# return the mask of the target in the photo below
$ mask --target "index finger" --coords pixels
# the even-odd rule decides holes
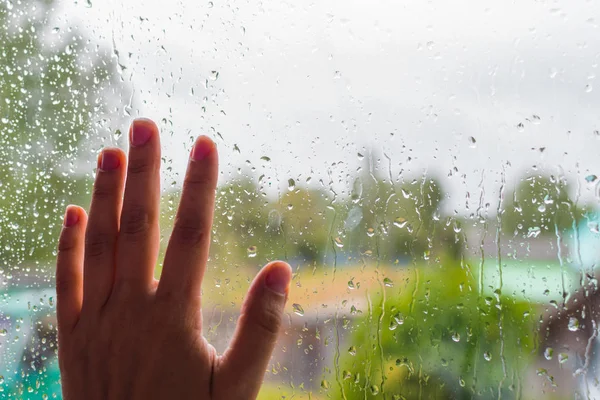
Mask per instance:
[[[163,270],[158,287],[157,296],[185,296],[187,301],[200,298],[200,288],[208,257],[215,200],[215,193],[218,176],[218,156],[214,142],[206,136],[201,136],[197,140],[191,153],[180,202],[175,221],[174,228],[167,247]]]

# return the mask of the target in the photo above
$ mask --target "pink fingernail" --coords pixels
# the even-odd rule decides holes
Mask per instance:
[[[106,149],[100,154],[99,167],[101,170],[106,171],[117,169],[120,165],[120,159],[118,154],[114,150]]]
[[[197,140],[194,146],[191,154],[191,158],[195,161],[199,161],[204,159],[210,154],[214,147],[214,144],[211,139],[206,136],[200,136]]]
[[[153,133],[156,128],[154,123],[149,119],[143,118],[139,118],[134,120],[131,127],[131,144],[136,147],[144,145],[151,137]]]
[[[64,226],[67,227],[71,227],[75,225],[79,220],[79,215],[78,211],[75,207],[71,206],[68,206],[65,213],[64,220]]]
[[[291,267],[287,263],[279,262],[275,264],[270,266],[270,270],[267,274],[265,281],[266,286],[270,289],[278,293],[282,294],[286,294],[288,291],[290,280],[291,282],[292,272]]]

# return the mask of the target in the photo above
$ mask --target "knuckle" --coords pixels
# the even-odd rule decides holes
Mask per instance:
[[[112,246],[113,238],[105,232],[90,231],[86,234],[85,243],[85,252],[86,256],[94,258],[101,256],[105,254],[109,253]]]
[[[281,326],[281,313],[279,307],[273,302],[266,302],[262,307],[255,312],[248,316],[254,323],[258,328],[266,334],[272,336],[277,336],[280,330]]]
[[[187,246],[196,246],[204,242],[208,234],[207,230],[203,228],[201,222],[193,219],[186,219],[188,220],[179,219],[175,224],[172,235],[173,240],[182,245]]]
[[[57,246],[59,253],[66,253],[72,251],[75,247],[75,240],[70,235],[66,234],[63,233],[60,237],[58,242],[58,246]]]
[[[184,186],[193,190],[203,190],[212,189],[216,188],[216,181],[208,174],[203,171],[201,172],[187,174],[189,175],[185,177]]]
[[[121,222],[120,232],[128,236],[137,237],[145,237],[149,231],[150,225],[150,216],[148,210],[140,206],[133,206],[123,211]]]
[[[115,196],[115,192],[114,185],[110,184],[103,179],[98,179],[95,183],[93,188],[92,195],[92,199],[97,200],[101,200],[110,199]]]
[[[128,165],[128,175],[134,175],[145,174],[153,172],[154,168],[154,164],[148,158],[144,157],[134,157],[130,159]]]
[[[56,274],[55,279],[55,284],[57,295],[60,296],[64,294],[70,293],[74,285],[74,278],[72,275],[59,270]]]

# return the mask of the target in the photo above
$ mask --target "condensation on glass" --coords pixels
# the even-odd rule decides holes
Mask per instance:
[[[97,152],[106,145],[126,147],[127,126],[134,117],[145,116],[158,120],[163,144],[162,251],[172,226],[188,154],[196,136],[207,133],[218,143],[221,165],[210,264],[203,284],[205,335],[221,352],[231,337],[245,292],[257,270],[269,260],[286,259],[295,270],[284,326],[261,392],[260,399],[458,399],[596,398],[600,393],[598,382],[597,264],[600,260],[599,173],[600,119],[597,85],[600,6],[595,3],[549,2],[358,2],[333,1],[324,3],[181,1],[167,7],[156,2],[0,0],[0,398],[60,398],[53,278],[56,243],[64,207],[70,203],[88,205]]]

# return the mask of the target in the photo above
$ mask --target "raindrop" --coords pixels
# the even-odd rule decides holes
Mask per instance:
[[[288,178],[288,191],[294,191],[296,186],[295,180],[290,178],[289,180]]]
[[[399,228],[404,228],[406,225],[408,221],[404,218],[402,217],[398,217],[394,220],[393,225]]]
[[[566,353],[560,353],[558,356],[558,362],[562,364],[563,363],[565,363],[568,359],[568,354]]]
[[[476,139],[472,136],[470,136],[469,139],[470,146],[471,148],[475,148],[476,146]]]
[[[257,253],[257,247],[255,246],[249,246],[247,249],[247,256],[251,258],[256,257]]]
[[[492,357],[490,352],[484,352],[483,356],[486,361],[491,361]]]
[[[324,379],[321,382],[321,386],[324,390],[328,390],[330,387],[330,385],[328,381]]]
[[[359,160],[363,160],[364,159],[364,155],[360,153],[357,153],[357,156]]]
[[[86,0],[86,7],[88,8],[92,8],[92,4],[91,0]]]
[[[367,231],[367,236],[372,237],[374,236],[375,232],[376,231],[372,228],[368,228]]]
[[[295,303],[292,305],[294,313],[300,316],[304,316],[304,312],[305,313],[301,305],[297,303]]]
[[[568,329],[571,331],[578,331],[580,327],[580,324],[577,318],[575,317],[570,317],[569,320],[568,325]]]
[[[553,358],[553,354],[554,352],[553,348],[549,347],[547,348],[546,348],[544,352],[544,356],[547,360],[551,360]]]
[[[357,351],[356,347],[355,346],[351,346],[348,350],[348,353],[353,356],[355,356]]]
[[[340,237],[336,237],[334,240],[335,245],[339,248],[343,248],[344,246],[344,245]]]
[[[215,81],[217,80],[219,76],[219,72],[217,71],[211,71],[209,77],[210,80]]]
[[[271,161],[270,157],[266,156],[262,156],[260,159],[266,162],[270,162]]]
[[[379,387],[376,385],[371,385],[370,390],[371,388],[371,393],[374,395],[378,395],[379,393]]]
[[[452,340],[455,342],[459,342],[460,340],[460,334],[458,332],[454,332],[452,335]]]
[[[356,287],[353,281],[353,278],[350,278],[352,279],[348,281],[348,288],[352,290],[356,288]]]
[[[7,330],[5,329],[1,329],[0,332],[0,336],[6,336],[7,334]]]
[[[363,217],[362,209],[358,206],[354,206],[350,211],[348,214],[348,216],[345,221],[344,224],[345,229],[350,231],[355,229],[359,224],[361,221]]]
[[[383,282],[386,287],[393,287],[394,285],[393,281],[389,278],[388,277],[384,278]]]
[[[590,231],[590,232],[595,233],[600,233],[600,230],[598,222],[588,222],[587,226]]]
[[[119,129],[117,129],[113,134],[113,136],[114,140],[118,140],[120,139],[122,135],[122,131]]]
[[[363,186],[362,181],[360,178],[356,178],[353,184],[351,198],[354,203],[358,202],[362,196],[363,192]]]
[[[541,231],[540,227],[530,227],[528,230],[527,238],[537,238],[541,232]]]
[[[597,176],[592,174],[585,177],[586,182],[591,183],[595,182],[597,180]]]

